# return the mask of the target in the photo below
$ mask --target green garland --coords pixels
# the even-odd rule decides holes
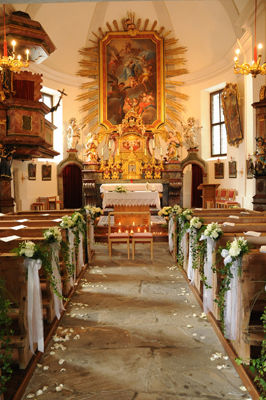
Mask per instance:
[[[0,368],[1,372],[0,379],[0,396],[6,391],[7,387],[6,388],[7,383],[10,379],[13,371],[11,367],[12,357],[11,349],[10,344],[10,337],[12,334],[11,324],[11,320],[8,316],[8,311],[11,303],[6,297],[6,292],[3,280],[0,280]]]
[[[222,332],[224,333],[224,318],[225,300],[225,296],[226,292],[230,290],[230,282],[233,277],[231,272],[231,268],[236,260],[240,260],[240,266],[242,263],[242,259],[244,254],[248,253],[249,249],[248,245],[246,241],[244,241],[245,243],[241,249],[241,252],[236,256],[231,256],[231,261],[225,264],[222,256],[223,248],[219,247],[218,251],[217,251],[216,266],[213,267],[213,272],[219,272],[222,278],[219,289],[218,298],[214,300],[218,305],[220,311],[221,325]],[[232,243],[237,241],[239,239],[235,239],[231,244],[231,242],[226,242],[226,250],[229,250]],[[241,268],[239,268],[239,275],[241,275]],[[217,269],[217,264],[219,266]],[[240,237],[239,240],[242,240]]]

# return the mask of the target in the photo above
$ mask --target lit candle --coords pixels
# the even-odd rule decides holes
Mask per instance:
[[[17,58],[20,62],[21,59],[21,55],[18,55]]]
[[[13,50],[12,50],[14,54],[15,52],[16,41],[14,40],[13,39],[11,43]]]
[[[133,229],[131,229],[130,233],[132,233],[130,234],[134,233]]]
[[[119,226],[121,226],[121,222],[119,222]]]
[[[121,229],[118,229],[118,233],[121,233]]]
[[[138,230],[138,234],[140,232],[140,228],[138,228],[137,232]]]
[[[29,59],[29,53],[30,53],[29,49],[26,49],[25,53],[26,51],[26,58],[28,62]]]
[[[135,226],[135,221],[133,221],[133,226]]]

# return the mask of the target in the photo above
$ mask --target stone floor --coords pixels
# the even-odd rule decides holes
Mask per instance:
[[[69,399],[82,400],[177,400],[187,399],[216,400],[220,399],[233,400],[250,398],[211,327],[204,316],[182,274],[175,266],[168,252],[166,243],[157,243],[154,250],[154,263],[149,260],[148,245],[137,244],[136,261],[127,260],[125,247],[116,245],[112,260],[107,256],[107,245],[96,245],[96,253],[92,267],[87,271],[69,305],[58,329],[35,372],[27,388],[24,398],[51,400]]]

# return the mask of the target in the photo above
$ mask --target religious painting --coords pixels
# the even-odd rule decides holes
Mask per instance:
[[[51,170],[52,166],[50,165],[45,164],[43,165],[42,166],[42,180],[45,181],[50,181],[51,179]]]
[[[229,178],[237,178],[237,165],[236,161],[229,161],[228,164]]]
[[[253,174],[254,170],[254,166],[253,162],[251,158],[250,157],[247,161],[246,159],[246,165],[247,179],[251,179],[255,176]]]
[[[108,32],[104,38],[100,41],[100,123],[110,129],[115,129],[115,127],[121,123],[128,111],[134,109],[141,117],[146,129],[156,128],[164,122],[164,72],[163,49],[163,39],[158,36],[156,32],[138,31],[133,32]]]
[[[36,164],[30,163],[28,165],[28,179],[31,180],[36,180]]]
[[[215,174],[215,179],[223,179],[224,177],[224,163],[218,162],[220,163],[216,163],[214,164]]]
[[[222,105],[227,135],[227,140],[228,144],[236,147],[240,144],[243,139],[243,134],[241,126],[239,107],[239,96],[237,84],[228,83],[225,87],[222,93]]]

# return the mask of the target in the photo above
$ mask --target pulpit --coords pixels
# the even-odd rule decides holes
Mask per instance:
[[[220,184],[207,184],[201,183],[197,188],[198,190],[202,190],[202,200],[203,208],[216,208],[216,191]]]

